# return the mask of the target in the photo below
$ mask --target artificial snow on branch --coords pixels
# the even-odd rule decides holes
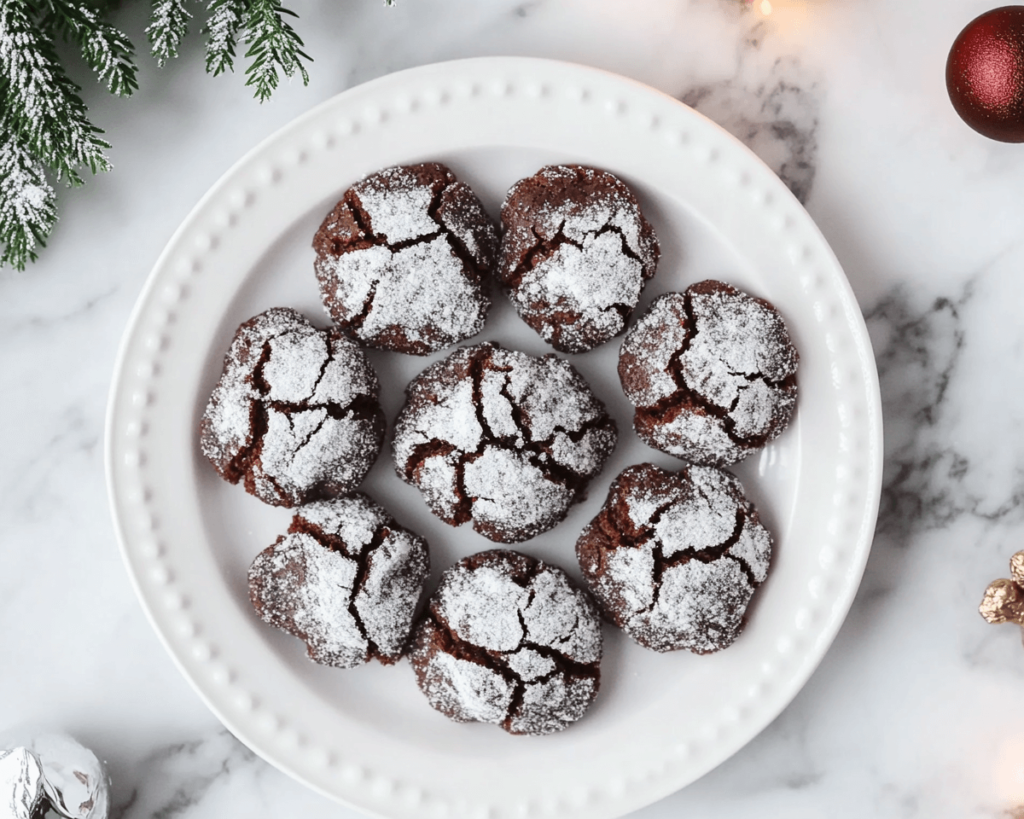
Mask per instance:
[[[36,248],[44,244],[45,238],[54,226],[57,216],[54,190],[46,180],[43,166],[18,142],[15,131],[4,118],[0,117],[0,201],[0,235],[5,243],[0,257],[0,265],[10,265],[22,270],[28,262],[36,260]]]
[[[151,51],[159,66],[163,66],[167,60],[178,56],[178,46],[188,32],[188,21],[192,16],[185,8],[184,0],[154,0],[151,23],[145,30],[151,46]]]
[[[209,9],[210,15],[206,29],[208,36],[206,51],[206,70],[215,77],[226,70],[234,70],[233,62],[240,29],[247,10],[245,0],[212,0]]]
[[[30,13],[35,10],[25,0],[0,0],[0,83],[3,89],[3,120],[14,132],[18,142],[30,155],[53,171],[58,179],[74,184],[81,184],[78,168],[88,167],[93,173],[110,168],[103,151],[110,146],[97,135],[102,132],[88,120],[85,105],[77,93],[81,90],[68,76],[55,54],[53,33],[41,29]]]
[[[109,92],[118,96],[127,97],[138,88],[136,76],[137,68],[134,62],[134,49],[126,35],[101,19],[96,9],[61,0],[44,0],[37,4],[46,12],[41,28],[60,32],[65,40],[77,43],[86,62],[97,75],[98,80],[106,86]]]

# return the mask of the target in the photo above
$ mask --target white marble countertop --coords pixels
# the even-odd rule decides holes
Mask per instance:
[[[143,56],[138,97],[117,102],[88,84],[85,100],[110,141],[114,171],[60,196],[61,222],[38,263],[24,273],[0,273],[0,370],[6,384],[0,410],[0,728],[35,721],[72,733],[106,760],[113,780],[113,818],[358,816],[303,787],[257,758],[228,734],[181,677],[147,622],[121,564],[108,509],[103,471],[103,420],[118,341],[146,276],[174,229],[208,188],[248,149],[308,108],[358,83],[403,68],[467,56],[527,54],[584,63],[632,77],[695,106],[744,141],[786,180],[817,222],[844,267],[870,327],[882,386],[886,464],[879,525],[862,586],[838,638],[802,692],[762,734],[708,776],[634,816],[955,817],[1024,816],[1024,651],[1017,628],[988,626],[976,613],[986,583],[1006,573],[1024,514],[1024,438],[1018,443],[1024,363],[1024,322],[1014,318],[1024,300],[1024,146],[993,143],[968,130],[951,109],[944,85],[945,56],[961,27],[991,6],[976,0],[780,0],[768,19],[736,0],[526,0],[402,0],[392,9],[374,0],[294,0],[297,27],[314,59],[311,85],[286,84],[267,105],[253,102],[239,75],[207,79],[198,36],[162,71]],[[118,21],[141,43],[145,14],[133,6]]]

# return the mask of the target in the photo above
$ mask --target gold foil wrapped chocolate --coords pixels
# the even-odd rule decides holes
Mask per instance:
[[[1013,622],[1024,629],[1024,551],[1019,551],[1012,556],[1010,562],[1011,579],[998,579],[989,584],[979,607],[980,614],[990,623],[1000,623]],[[1024,631],[1022,631],[1022,640],[1024,640]]]

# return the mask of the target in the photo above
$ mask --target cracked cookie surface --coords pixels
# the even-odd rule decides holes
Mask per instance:
[[[223,372],[212,393],[199,425],[201,450],[222,477],[232,483],[243,483],[245,490],[269,504],[288,507],[343,494],[356,488],[374,463],[382,444],[385,423],[378,401],[379,381],[363,351],[336,330],[318,330],[296,311],[289,308],[271,308],[240,325],[225,357]]]
[[[561,730],[582,717],[594,699],[599,688],[602,639],[600,619],[592,600],[562,570],[512,550],[494,550],[472,555],[446,570],[425,614],[415,630],[410,658],[420,688],[433,707],[458,723],[475,721],[497,724],[512,734],[546,734]]]
[[[254,559],[248,574],[251,603],[263,621],[305,641],[310,658],[318,663],[341,668],[352,667],[374,659],[389,665],[401,658],[408,641],[416,609],[430,568],[427,541],[398,525],[389,513],[360,492],[343,498],[309,504],[296,511],[288,532]]]
[[[746,294],[722,282],[708,280],[690,286],[684,293],[670,293],[659,297],[627,333],[620,351],[618,370],[625,396],[635,406],[634,429],[645,443],[670,454],[701,465],[726,466],[737,462],[779,436],[790,422],[797,400],[796,374],[799,358],[780,314],[770,302]]]
[[[744,615],[754,593],[767,577],[773,540],[735,477],[717,468],[696,466],[673,473],[645,463],[627,468],[614,481],[602,510],[582,533],[575,548],[585,578],[604,615],[642,645],[660,652],[683,649],[702,655],[731,646],[744,626]]]
[[[317,255],[315,269],[325,310],[344,332],[367,346],[417,355],[429,354],[477,334],[483,327],[490,304],[486,282],[494,267],[498,244],[497,230],[474,193],[441,163],[393,167],[374,174],[349,188],[318,230],[313,243]]]
[[[499,266],[500,278],[521,318],[557,350],[569,353],[585,352],[622,333],[646,283],[655,273],[660,249],[652,227],[644,217],[634,194],[622,181],[606,171],[575,165],[546,166],[533,176],[519,181],[510,189],[500,212],[504,229]]]
[[[477,532],[498,543],[521,542],[553,527],[564,518],[571,504],[583,499],[588,481],[598,474],[617,443],[616,425],[579,373],[567,362],[552,355],[539,358],[487,343],[460,349],[424,370],[407,388],[405,404],[395,424],[393,453],[396,472],[404,481],[419,487],[431,512],[454,527],[470,521]]]

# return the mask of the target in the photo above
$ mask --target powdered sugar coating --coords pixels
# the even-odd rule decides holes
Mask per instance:
[[[742,630],[744,614],[756,589],[767,577],[773,541],[735,476],[715,468],[695,466],[672,474],[646,463],[628,468],[615,479],[601,512],[585,529],[576,545],[582,571],[603,612],[640,644],[658,651],[686,649],[701,655],[729,647]]]
[[[497,232],[476,196],[442,164],[427,164],[390,168],[370,176],[350,188],[321,226],[314,240],[317,257],[315,268],[326,310],[345,332],[369,346],[420,355],[431,353],[480,332],[490,305],[485,280],[492,270],[497,250]]]
[[[378,402],[379,382],[364,353],[340,333],[315,329],[301,314],[288,308],[271,308],[239,326],[225,359],[224,369],[203,414],[200,429],[201,450],[222,477],[234,484],[242,480],[247,491],[271,505],[291,506],[348,492],[358,486],[376,458],[383,440],[384,420]]]
[[[779,313],[770,303],[743,293],[723,283],[708,280],[689,287],[685,294],[671,293],[658,297],[625,337],[620,353],[619,374],[626,397],[635,405],[634,428],[647,444],[698,464],[725,466],[740,460],[781,434],[791,419],[796,404],[798,356]]]
[[[543,734],[563,729],[581,717],[597,694],[602,646],[601,626],[597,611],[586,592],[575,586],[563,571],[520,553],[498,550],[475,554],[445,571],[425,617],[417,628],[410,657],[420,687],[433,707],[455,720],[494,723],[515,734]]]
[[[460,349],[425,370],[407,387],[407,400],[396,422],[393,445],[394,463],[400,477],[419,488],[432,512],[453,526],[471,521],[476,531],[497,542],[519,542],[557,525],[599,471],[616,444],[616,428],[602,404],[571,365],[553,356],[538,358],[489,343]]]
[[[304,640],[313,661],[340,668],[352,667],[373,658],[392,664],[402,655],[410,633],[415,612],[429,569],[428,545],[422,538],[399,526],[386,511],[363,494],[355,494],[342,498],[310,504],[297,510],[288,533],[257,556],[249,570],[250,598],[261,619]]]
[[[307,643],[310,658],[319,663],[344,668],[366,662],[367,645],[350,609],[358,564],[343,554],[323,547],[313,538],[304,534],[290,534],[280,538],[276,544],[257,556],[249,571],[253,602],[263,620],[298,636]]]
[[[514,684],[498,671],[470,660],[460,659],[446,653],[439,653],[430,659],[422,674],[421,689],[428,693],[431,704],[457,722],[475,722],[498,723],[505,719],[514,694]]]
[[[497,445],[487,445],[479,457],[465,463],[463,471],[464,493],[472,499],[472,515],[474,527],[483,534],[494,532],[502,536],[491,538],[503,542],[518,542],[548,529],[561,519],[572,502],[574,493],[570,488],[555,480],[544,464],[538,465],[532,462],[531,453],[513,451]],[[589,466],[593,458],[592,453],[582,453],[581,460]],[[505,535],[513,526],[526,537]]]
[[[506,656],[509,667],[523,682],[529,682],[548,675],[558,667],[555,661],[533,649],[523,648]]]
[[[597,679],[588,677],[578,678],[555,676],[525,686],[521,710],[509,720],[509,732],[515,734],[544,734],[556,732],[567,727],[566,720],[576,721],[585,711],[596,696],[598,688]]]
[[[503,234],[499,275],[521,317],[560,352],[586,352],[622,332],[647,280],[655,274],[659,250],[653,229],[643,216],[635,196],[622,181],[605,171],[574,165],[547,166],[533,176],[519,181],[510,189],[502,208]]]
[[[525,629],[521,619],[521,612],[529,603],[530,592],[515,581],[504,567],[499,565],[483,565],[473,571],[455,569],[448,572],[435,595],[434,609],[457,638],[488,650],[510,652],[518,649],[525,635]]]

